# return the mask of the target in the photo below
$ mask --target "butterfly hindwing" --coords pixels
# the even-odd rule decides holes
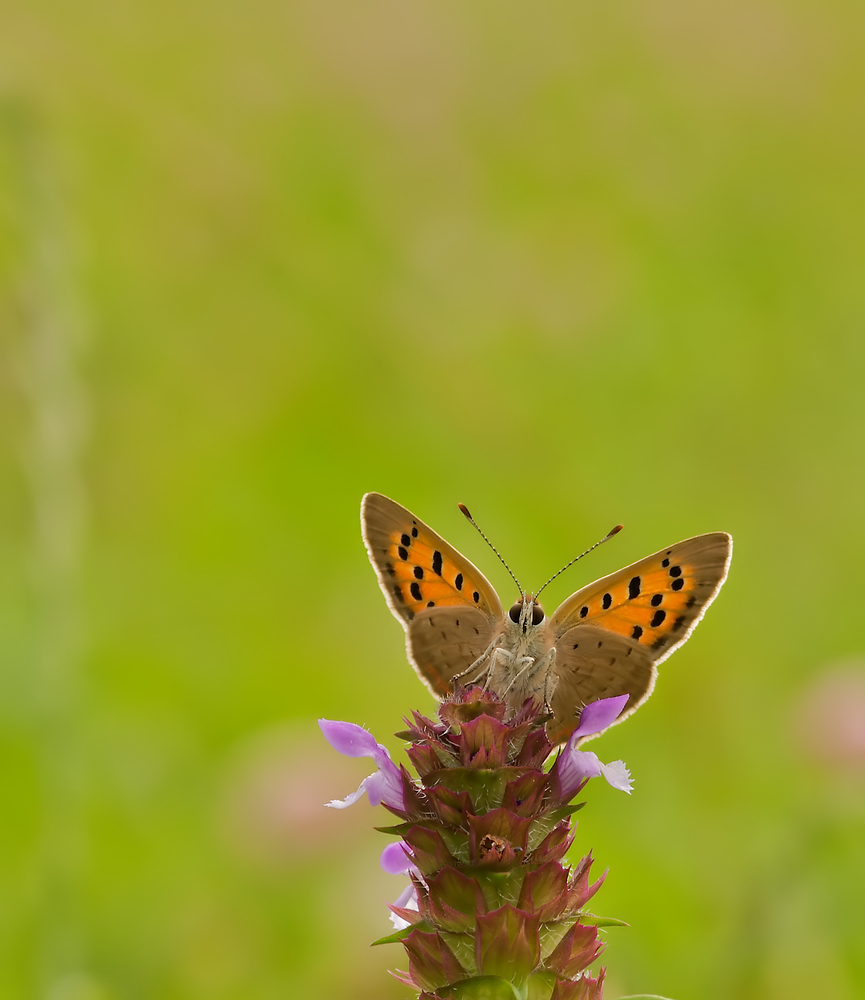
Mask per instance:
[[[454,677],[466,671],[485,651],[496,633],[496,620],[478,608],[446,606],[422,610],[411,622],[407,630],[407,645],[409,657],[422,679],[438,698],[443,698],[452,692]],[[460,679],[465,685],[478,678],[474,674],[467,674]]]
[[[650,653],[632,640],[594,624],[584,624],[565,629],[556,643],[555,677],[556,683],[550,706],[554,717],[547,725],[547,735],[554,744],[566,740],[578,722],[578,710],[591,702],[624,694],[630,695],[625,712],[634,708],[647,698],[653,689],[657,673]]]

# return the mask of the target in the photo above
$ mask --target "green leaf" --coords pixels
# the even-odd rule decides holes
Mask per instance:
[[[370,946],[375,946],[390,943],[398,943],[408,936],[416,929],[426,932],[431,932],[436,929],[433,924],[425,920],[421,921],[372,942]]]
[[[492,768],[477,768],[451,767],[433,773],[430,777],[434,784],[441,784],[455,792],[467,792],[471,797],[477,813],[483,813],[499,807],[502,802],[505,786],[508,781],[519,775],[518,769],[508,767]]]
[[[492,872],[478,868],[468,869],[478,881],[487,903],[490,909],[495,909],[505,903],[516,906],[525,877],[526,870],[519,866],[512,870],[505,872]]]
[[[370,946],[376,946],[391,943],[399,943],[405,938],[414,930],[416,925],[412,925],[394,933],[376,940],[372,942]]]
[[[558,810],[546,814],[537,819],[533,819],[530,827],[527,842],[527,851],[532,851],[536,849],[553,829],[561,822],[564,817],[557,817]]]
[[[408,823],[397,824],[399,825],[387,826],[381,826],[373,827],[376,831],[395,836],[401,836],[411,828],[412,824]]]
[[[452,988],[448,996],[454,1000],[526,1000],[526,990],[524,984],[516,984],[497,977],[478,977],[463,981]]]
[[[550,817],[554,818],[556,823],[560,822],[563,819],[572,815],[586,806],[586,801],[583,801],[558,808],[550,812]]]
[[[429,738],[426,735],[407,730],[394,733],[394,736],[406,742],[415,743],[429,742]]]
[[[555,985],[556,977],[554,973],[546,972],[535,972],[528,979],[528,988],[526,996],[526,1000],[549,1000],[550,995]]]
[[[468,847],[468,839],[466,835],[463,831],[459,830],[454,831],[446,827],[442,827],[438,830],[447,849],[453,857],[464,865],[468,863],[469,858]]]
[[[582,913],[579,918],[581,923],[587,925],[593,925],[597,927],[605,927],[614,926],[629,927],[630,925],[626,922],[617,918],[599,916],[589,913]]]
[[[457,960],[470,976],[477,976],[478,972],[474,951],[475,939],[473,933],[455,933],[439,930],[440,937],[448,946]]]
[[[564,920],[552,921],[541,924],[539,931],[539,937],[542,957],[546,959],[553,952],[569,929],[580,920],[579,916],[573,916]]]

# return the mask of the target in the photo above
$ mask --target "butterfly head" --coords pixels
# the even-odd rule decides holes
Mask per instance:
[[[526,594],[513,604],[508,613],[508,618],[513,624],[518,625],[522,633],[526,634],[530,626],[539,626],[545,620],[545,614],[541,605],[531,594]]]

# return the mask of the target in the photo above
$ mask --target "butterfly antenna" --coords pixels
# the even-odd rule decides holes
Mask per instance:
[[[460,510],[467,519],[478,532],[486,543],[492,550],[507,570],[519,590],[521,596],[525,596],[522,588],[510,567],[473,518],[465,504],[459,503],[458,506]]]
[[[545,588],[550,583],[562,573],[580,559],[608,540],[622,530],[623,524],[618,524],[611,529],[604,537],[595,543],[586,550],[574,558],[549,578],[539,590],[535,596],[535,600]]]

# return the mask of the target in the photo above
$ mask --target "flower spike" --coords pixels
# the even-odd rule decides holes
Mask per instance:
[[[606,729],[623,710],[628,696],[604,699],[584,707],[576,730],[548,770],[543,766],[555,749],[547,738],[539,706],[527,703],[513,718],[497,695],[477,687],[458,691],[440,707],[440,723],[414,713],[408,730],[399,735],[409,741],[409,757],[421,777],[417,781],[393,762],[386,748],[360,725],[320,720],[321,730],[331,746],[347,756],[372,758],[378,770],[364,779],[356,792],[328,804],[339,809],[354,804],[365,792],[373,805],[381,803],[404,820],[388,830],[401,838],[383,849],[379,864],[388,873],[407,876],[409,882],[389,909],[396,934],[382,940],[401,940],[410,968],[396,977],[419,992],[421,1000],[487,1000],[528,996],[542,1000],[602,1000],[604,970],[593,976],[589,970],[604,947],[598,936],[597,920],[583,910],[604,879],[590,882],[591,854],[571,868],[563,859],[574,837],[571,801],[590,778],[602,776],[615,788],[631,792],[630,773],[621,761],[604,765],[594,753],[578,750],[579,741]]]

